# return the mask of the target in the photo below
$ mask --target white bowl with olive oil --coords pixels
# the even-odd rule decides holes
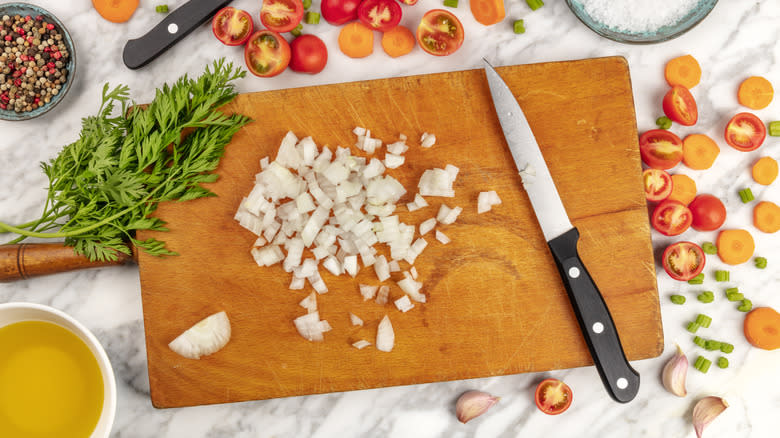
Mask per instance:
[[[96,337],[85,327],[67,314],[51,307],[28,303],[0,303],[0,436],[23,438],[109,438],[116,407],[116,383],[109,359]]]

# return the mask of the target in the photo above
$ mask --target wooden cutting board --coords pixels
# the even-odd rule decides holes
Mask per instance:
[[[249,115],[256,121],[234,136],[218,169],[221,178],[210,187],[219,197],[159,206],[158,215],[168,221],[170,233],[145,233],[141,238],[158,237],[181,256],[158,259],[141,253],[139,260],[152,403],[159,408],[250,400],[501,375],[585,366],[593,364],[565,291],[503,137],[483,70],[465,71],[255,93],[239,96],[227,109]],[[357,283],[378,284],[373,268],[362,269],[356,279],[320,271],[330,291],[317,297],[320,313],[333,327],[322,342],[308,342],[296,333],[292,320],[306,311],[296,304],[312,290],[288,291],[291,276],[279,266],[258,268],[249,252],[256,237],[232,220],[238,205],[251,189],[262,157],[274,158],[282,137],[289,129],[300,137],[311,135],[318,145],[355,145],[354,126],[363,126],[388,144],[403,133],[410,137],[405,166],[389,172],[409,190],[400,202],[411,202],[423,170],[452,164],[460,168],[453,198],[427,198],[431,206],[412,213],[400,206],[400,220],[415,225],[436,214],[441,203],[464,208],[456,223],[438,227],[453,241],[445,246],[426,234],[429,244],[415,264],[429,301],[401,314],[391,302],[384,306],[362,300]],[[663,349],[663,337],[629,73],[625,58],[607,58],[504,67],[497,69],[517,97],[536,136],[573,224],[581,230],[580,253],[605,297],[629,360],[656,357]],[[232,322],[232,339],[221,352],[197,360],[184,359],[168,349],[167,343],[200,319],[223,309]],[[363,338],[374,343],[377,323],[387,313],[397,335],[395,347],[389,354],[370,347],[358,351],[350,343]],[[476,214],[477,194],[489,190],[495,190],[504,202],[486,214]],[[433,149],[421,149],[418,138],[425,131],[438,137]],[[364,327],[351,326],[348,311],[364,319]],[[403,295],[398,285],[391,284],[391,300]]]

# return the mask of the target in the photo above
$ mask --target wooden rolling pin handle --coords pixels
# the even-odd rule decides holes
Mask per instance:
[[[133,260],[133,257],[121,254],[116,261],[92,262],[86,257],[75,253],[72,247],[65,246],[60,243],[0,245],[0,282],[8,282],[25,279],[32,277],[83,269],[117,265],[121,265]]]

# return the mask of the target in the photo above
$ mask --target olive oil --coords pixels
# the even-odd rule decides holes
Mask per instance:
[[[103,377],[96,359],[87,345],[77,336],[67,329],[52,323],[40,321],[23,321],[0,328],[0,437],[29,438],[88,438],[96,426],[103,407]]]

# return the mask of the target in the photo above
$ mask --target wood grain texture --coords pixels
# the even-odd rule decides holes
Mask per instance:
[[[219,168],[220,180],[211,186],[219,197],[162,205],[157,213],[168,222],[170,232],[160,236],[181,256],[161,259],[139,254],[152,404],[158,407],[185,406],[471,378],[584,366],[592,363],[563,286],[503,138],[482,69],[458,72],[265,92],[239,96],[227,109],[250,115],[256,120],[234,137]],[[390,172],[410,190],[400,201],[411,201],[423,170],[453,164],[462,169],[455,184],[456,198],[427,198],[431,206],[412,213],[398,208],[402,221],[416,225],[435,214],[442,202],[465,209],[456,223],[439,228],[453,240],[444,246],[428,234],[429,245],[415,263],[429,300],[403,315],[390,303],[383,306],[361,300],[357,283],[377,284],[373,268],[362,269],[357,278],[335,277],[320,269],[330,291],[318,297],[320,313],[333,327],[322,344],[306,341],[298,335],[291,321],[306,312],[296,304],[312,290],[288,291],[290,276],[279,266],[257,268],[248,252],[256,237],[232,220],[241,198],[250,192],[262,156],[274,156],[285,131],[312,136],[318,145],[354,145],[353,127],[364,126],[384,142],[396,141],[400,132],[410,136],[407,164]],[[504,67],[497,69],[517,97],[537,137],[570,218],[581,232],[580,253],[606,299],[629,360],[655,357],[662,351],[663,339],[649,227],[642,183],[635,117],[628,66],[622,57]],[[226,310],[234,328],[231,342],[219,353],[197,360],[182,359],[167,348],[168,342],[200,319],[219,310]],[[358,351],[349,344],[361,338],[374,342],[376,325],[388,313],[396,332],[396,348],[387,354],[370,347]],[[481,216],[476,213],[477,193],[496,189],[504,203]],[[421,132],[436,133],[437,144],[427,151],[418,146]],[[364,319],[365,327],[351,327],[348,311]],[[403,294],[392,282],[391,300]]]

